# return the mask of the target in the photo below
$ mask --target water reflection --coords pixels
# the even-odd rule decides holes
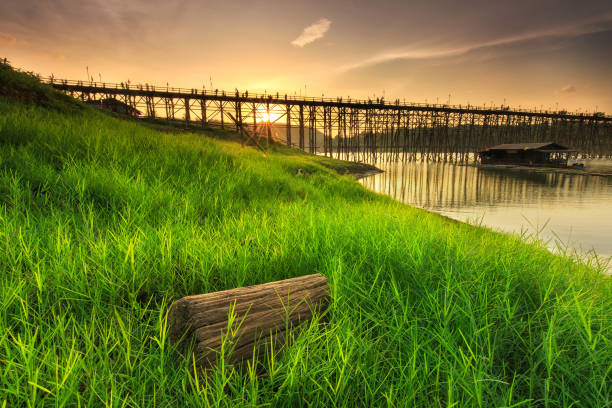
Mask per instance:
[[[605,258],[612,255],[612,177],[587,176],[512,170],[488,169],[445,163],[429,163],[411,162],[407,163],[389,163],[377,164],[386,172],[362,179],[361,183],[371,190],[383,193],[408,204],[434,211],[458,220],[477,222],[492,228],[510,232],[526,231],[530,233],[539,232],[540,236],[550,240],[551,250],[559,243],[583,252],[594,251]],[[612,165],[599,162],[600,166]]]

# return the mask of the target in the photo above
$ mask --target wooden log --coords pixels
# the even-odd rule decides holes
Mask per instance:
[[[179,350],[184,352],[191,344],[195,343],[193,350],[197,362],[204,367],[209,367],[214,364],[222,348],[233,350],[229,359],[231,364],[249,360],[267,344],[273,341],[282,341],[303,323],[309,322],[315,312],[324,312],[328,304],[329,290],[327,279],[319,273],[295,278],[223,291],[185,297],[175,301],[169,312],[168,319],[170,340],[178,345]]]

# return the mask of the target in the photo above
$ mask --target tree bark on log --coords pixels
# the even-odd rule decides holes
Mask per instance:
[[[329,297],[329,289],[327,279],[318,273],[274,282],[211,293],[184,297],[174,302],[168,314],[169,334],[172,343],[179,343],[179,350],[184,351],[192,344],[196,360],[201,366],[212,367],[221,351],[233,350],[228,362],[232,364],[251,358],[270,342],[283,342],[299,326],[310,321],[314,313],[323,311],[327,308]]]

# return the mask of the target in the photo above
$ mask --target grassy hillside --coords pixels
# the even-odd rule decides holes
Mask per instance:
[[[369,192],[349,178],[340,176],[321,165],[321,159],[277,148],[268,154],[198,134],[165,133],[111,117],[66,100],[28,77],[0,67],[0,175],[0,406],[287,406],[551,406],[605,407],[612,405],[612,281],[571,259],[551,255],[542,244],[525,244],[521,239],[450,221]],[[255,369],[240,371],[221,365],[206,377],[194,369],[192,361],[179,360],[167,340],[166,314],[171,301],[184,296],[317,272],[329,277],[333,295],[328,323],[306,330],[286,352]]]

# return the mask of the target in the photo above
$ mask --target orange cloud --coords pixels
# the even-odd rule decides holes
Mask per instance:
[[[8,33],[0,32],[0,46],[16,46],[28,48],[32,47],[31,43],[27,41],[19,39]],[[58,61],[63,61],[67,58],[62,54],[53,53],[45,50],[37,50],[38,47],[34,47],[30,50],[40,57],[51,59]]]
[[[43,51],[39,51],[35,54],[40,57],[41,57],[58,61],[63,61],[66,59],[65,55],[61,54],[52,53],[52,52]]]
[[[7,33],[0,32],[0,45],[7,45],[11,46],[17,44],[17,39],[13,36]]]
[[[7,46],[13,46],[30,47],[31,45],[30,43],[24,40],[18,39],[12,35],[7,33],[1,32],[0,33],[0,46],[4,45]]]
[[[567,85],[556,91],[557,94],[567,94],[576,92],[576,89],[574,85]]]

